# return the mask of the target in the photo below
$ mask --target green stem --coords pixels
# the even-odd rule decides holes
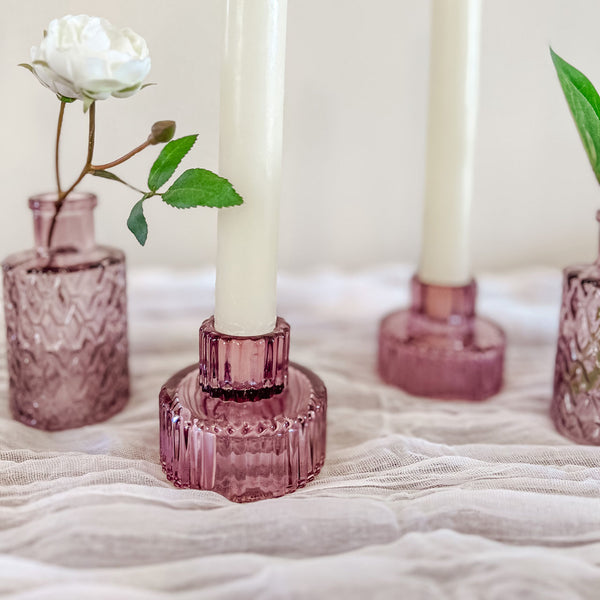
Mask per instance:
[[[57,197],[60,197],[62,191],[61,186],[60,180],[59,159],[59,150],[60,140],[64,116],[65,108],[66,104],[61,101],[60,105],[56,136],[55,155],[55,169],[57,189]]]
[[[124,162],[150,145],[150,141],[147,140],[132,150],[121,157],[111,162],[101,165],[90,165],[90,169],[98,171],[107,169],[118,165]]]
[[[92,170],[91,166],[93,155],[95,140],[95,101],[89,106],[88,150],[85,164],[80,174],[73,184],[65,192],[60,192],[55,203],[55,211],[48,235],[48,248],[50,248],[58,216],[63,206],[65,200],[68,196],[87,174]]]

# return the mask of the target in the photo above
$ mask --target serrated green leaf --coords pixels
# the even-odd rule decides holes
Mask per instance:
[[[148,227],[146,219],[143,212],[143,203],[146,199],[146,195],[133,206],[133,207],[128,218],[127,223],[128,228],[133,234],[141,245],[144,246],[148,235]]]
[[[148,186],[150,190],[156,191],[169,180],[177,168],[183,157],[187,154],[194,144],[198,136],[196,134],[173,140],[166,144],[151,168],[148,180]]]
[[[562,88],[587,154],[597,179],[600,183],[600,97],[592,84],[586,76],[559,56],[550,48],[551,56]]]
[[[162,196],[163,201],[172,206],[179,208],[187,208],[202,206],[221,208],[239,205],[243,203],[241,196],[237,193],[229,181],[208,170],[196,168],[185,171]]]

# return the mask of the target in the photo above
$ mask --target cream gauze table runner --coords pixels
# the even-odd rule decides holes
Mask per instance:
[[[548,415],[561,283],[558,270],[532,270],[480,278],[479,313],[493,318],[505,328],[509,341],[503,393],[483,403],[437,401],[412,397],[381,382],[375,373],[377,329],[380,316],[407,303],[410,269],[395,266],[349,274],[329,270],[279,278],[279,312],[292,326],[291,359],[317,371],[329,388],[327,460],[321,475],[304,489],[280,499],[237,505],[211,492],[175,489],[166,479],[159,466],[157,404],[159,387],[173,372],[197,360],[198,326],[212,311],[214,273],[130,272],[129,288],[132,399],[123,412],[105,423],[55,434],[38,431],[14,422],[8,413],[4,339],[0,367],[0,596],[13,599],[111,600],[335,598],[472,599],[600,599],[600,448],[575,445],[556,433]]]

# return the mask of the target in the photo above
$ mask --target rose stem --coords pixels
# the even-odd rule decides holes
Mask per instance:
[[[57,199],[61,194],[61,188],[59,166],[59,149],[60,139],[62,128],[66,103],[61,101],[60,100],[60,105],[56,136],[55,155],[55,167],[57,190]]]
[[[90,165],[89,168],[90,171],[97,171],[107,169],[118,165],[124,162],[150,145],[150,141],[147,140],[132,150],[121,157],[111,162],[101,165]]]
[[[80,174],[74,183],[64,192],[60,192],[55,203],[55,211],[48,235],[48,248],[50,248],[52,239],[56,224],[57,219],[66,198],[74,189],[91,169],[90,168],[93,156],[95,137],[95,102],[93,102],[89,108],[88,150],[85,164]]]

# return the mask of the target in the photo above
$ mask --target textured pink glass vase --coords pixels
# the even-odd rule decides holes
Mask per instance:
[[[6,325],[10,407],[14,418],[30,426],[48,430],[58,430],[91,424],[106,419],[123,408],[129,395],[125,259],[121,250],[95,245],[92,209],[96,206],[96,197],[90,194],[72,193],[66,200],[58,217],[50,249],[48,245],[48,236],[55,209],[53,194],[34,196],[28,202],[33,212],[35,248],[9,256],[3,263],[4,303]]]
[[[214,330],[214,318],[204,322],[200,330],[200,362],[173,375],[160,391],[160,444],[161,462],[168,479],[178,486],[214,491],[234,501],[245,502],[281,496],[302,487],[319,473],[325,459],[327,394],[322,381],[311,371],[288,361],[290,327],[284,320],[279,318],[273,333],[252,337],[239,337],[222,334]]]
[[[554,376],[554,386],[551,413],[555,426],[559,432],[578,443],[600,445],[600,256],[593,264],[568,266],[563,272],[563,288]],[[595,217],[600,221],[600,210]]]
[[[411,283],[412,303],[410,309],[393,312],[382,320],[380,328],[378,365],[381,377],[386,382],[399,387],[414,395],[445,399],[482,400],[498,392],[502,384],[505,343],[505,334],[496,324],[475,315],[476,285],[474,281],[465,286],[454,287],[425,284],[415,276]]]

